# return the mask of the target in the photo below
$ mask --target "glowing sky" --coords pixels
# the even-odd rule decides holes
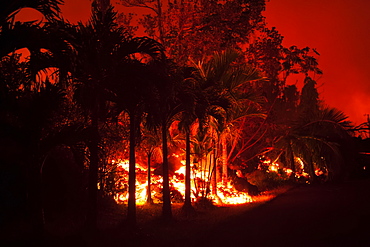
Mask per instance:
[[[358,124],[366,121],[364,114],[370,114],[370,51],[369,47],[370,43],[370,0],[363,0],[270,0],[265,15],[270,26],[275,26],[284,37],[284,46],[296,45],[301,48],[308,46],[312,48],[316,48],[321,55],[318,60],[321,68],[323,69],[324,75],[318,80],[320,96],[329,105],[337,108],[345,112],[350,118],[350,120]]]
[[[327,104],[343,111],[349,116],[350,120],[358,124],[366,121],[364,114],[370,113],[370,79],[368,75],[370,71],[370,27],[370,0],[270,0],[267,4],[267,9],[264,14],[269,26],[275,26],[284,37],[284,46],[296,45],[301,48],[308,46],[317,50],[321,55],[318,59],[320,67],[324,72],[323,76],[317,80],[321,99]],[[72,22],[76,22],[80,20],[84,22],[89,18],[90,10],[90,0],[65,0],[65,5],[61,7],[64,18]],[[123,7],[117,10],[122,11]]]

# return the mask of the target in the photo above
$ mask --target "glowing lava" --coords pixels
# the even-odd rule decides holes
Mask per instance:
[[[242,204],[252,202],[252,197],[247,194],[249,193],[237,191],[230,181],[225,184],[219,182],[217,185],[217,193],[210,193],[206,196],[218,205],[233,204]],[[117,188],[114,199],[119,203],[127,203],[128,199],[128,178],[129,160],[123,160],[117,162],[113,161],[111,162],[117,166],[116,171],[117,177],[115,186]],[[181,166],[170,179],[171,196],[172,200],[176,200],[179,202],[184,200],[185,190],[185,184],[184,180],[185,176],[185,166]],[[136,174],[137,178],[136,183],[136,203],[140,205],[147,203],[147,169],[139,164],[136,164]],[[151,179],[151,197],[154,203],[160,203],[162,199],[162,177],[158,175],[152,174]],[[192,190],[191,197],[193,202],[197,200],[194,189],[197,187],[195,183],[201,181],[200,174],[193,170],[191,179],[192,183]],[[202,182],[210,184],[208,180]]]

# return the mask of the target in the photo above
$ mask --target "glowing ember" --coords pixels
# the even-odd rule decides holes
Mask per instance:
[[[283,168],[283,170],[289,177],[293,171],[292,170],[292,169],[287,168]]]
[[[293,170],[289,168],[282,167],[281,168],[279,163],[271,161],[271,160],[266,157],[261,157],[263,158],[262,163],[267,166],[267,172],[272,172],[277,173],[282,172],[286,174],[288,178],[293,172]],[[298,171],[296,171],[295,176],[295,177],[299,178],[302,177],[306,178],[310,175],[308,173],[304,172],[304,162],[299,157],[295,157],[295,162],[298,163],[299,167]]]

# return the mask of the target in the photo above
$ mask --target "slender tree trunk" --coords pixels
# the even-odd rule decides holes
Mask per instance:
[[[211,180],[212,186],[212,194],[216,199],[217,195],[217,163],[217,151],[215,142],[212,143],[214,143],[213,158],[213,172]]]
[[[157,0],[157,9],[158,13],[157,11],[158,22],[159,36],[159,40],[163,46],[165,45],[164,42],[164,37],[163,22],[162,9],[162,5],[161,0]]]
[[[136,142],[136,125],[135,112],[131,112],[130,119],[130,145],[129,166],[129,192],[128,205],[127,218],[129,225],[134,226],[136,225],[136,170],[135,150]]]
[[[33,233],[32,233],[34,240],[38,241],[42,239],[44,235],[45,231],[44,219],[43,210],[43,204],[42,185],[41,174],[35,169],[37,162],[31,154],[30,154],[25,157],[33,157],[29,161],[30,168],[27,172],[27,200],[28,206],[27,210],[29,210],[30,214],[30,221],[33,228]]]
[[[217,183],[220,182],[222,182],[222,161],[220,155],[220,150],[222,150],[221,146],[219,142],[217,142],[217,146],[219,151],[218,150],[216,161],[217,159],[216,168],[216,179]]]
[[[147,170],[147,199],[146,203],[148,204],[152,204],[153,202],[151,195],[151,158],[152,152],[151,149],[148,153]]]
[[[206,189],[206,193],[205,197],[208,197],[208,193],[209,194],[211,193],[211,189],[212,179],[214,171],[214,166],[212,165],[213,161],[213,153],[209,153],[209,154],[205,156],[208,156],[208,176],[206,181],[207,186]],[[206,158],[207,160],[207,157]]]
[[[194,212],[194,209],[191,204],[191,175],[190,156],[191,152],[190,148],[190,131],[186,131],[186,162],[185,167],[186,165],[185,176],[185,203],[184,201],[183,209],[187,214],[190,213]]]
[[[170,196],[169,177],[168,155],[167,138],[167,129],[166,124],[164,121],[162,124],[162,139],[163,159],[163,167],[162,165],[163,171],[163,201],[162,216],[165,221],[168,221],[172,219],[171,200]]]
[[[228,172],[227,155],[227,148],[226,139],[224,138],[221,139],[222,151],[222,183],[226,185],[228,181]]]
[[[97,190],[98,173],[98,169],[99,157],[98,152],[99,138],[98,115],[98,111],[97,107],[94,107],[92,115],[92,135],[90,147],[90,162],[89,169],[88,192],[88,200],[89,206],[88,204],[87,219],[87,230],[94,233],[97,229],[97,196],[98,188]]]

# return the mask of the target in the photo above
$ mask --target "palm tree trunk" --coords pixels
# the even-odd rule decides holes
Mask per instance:
[[[135,112],[131,112],[130,119],[130,147],[129,168],[129,192],[128,205],[127,218],[129,225],[134,226],[136,225],[136,170],[135,150],[136,142],[136,125]]]
[[[98,172],[98,167],[99,159],[98,152],[99,138],[98,115],[98,110],[95,106],[92,113],[92,135],[90,147],[90,162],[89,169],[88,192],[88,203],[89,203],[87,215],[87,220],[86,222],[88,231],[95,232],[97,229],[97,196],[98,188],[97,190]]]
[[[171,201],[170,197],[169,176],[168,156],[167,137],[167,126],[165,121],[163,121],[162,126],[162,134],[163,164],[162,169],[163,167],[163,201],[162,216],[165,221],[168,221],[172,219]]]
[[[222,149],[222,180],[223,184],[226,184],[228,181],[228,173],[227,156],[227,148],[226,139],[224,138],[223,137],[221,141]]]
[[[185,201],[183,207],[183,211],[184,209],[185,213],[190,213],[194,211],[194,209],[191,204],[191,176],[190,157],[190,152],[191,154],[190,147],[190,131],[186,131],[186,159],[185,182]]]
[[[147,199],[146,203],[148,204],[152,204],[153,202],[152,198],[151,197],[151,156],[152,152],[151,149],[148,153],[147,170]]]
[[[42,185],[41,174],[35,169],[32,168],[27,171],[29,176],[27,183],[27,197],[28,195],[27,202],[29,207],[28,209],[30,213],[31,217],[30,216],[33,229],[33,233],[32,234],[34,238],[38,240],[43,238],[45,232],[45,228],[43,210],[43,204]],[[34,164],[37,164],[34,159],[30,159],[29,163],[31,167],[38,167]],[[31,153],[28,157],[32,157]]]
[[[217,153],[216,144],[214,140],[214,142],[213,159],[213,171],[211,180],[212,186],[212,195],[217,196],[217,164]]]

